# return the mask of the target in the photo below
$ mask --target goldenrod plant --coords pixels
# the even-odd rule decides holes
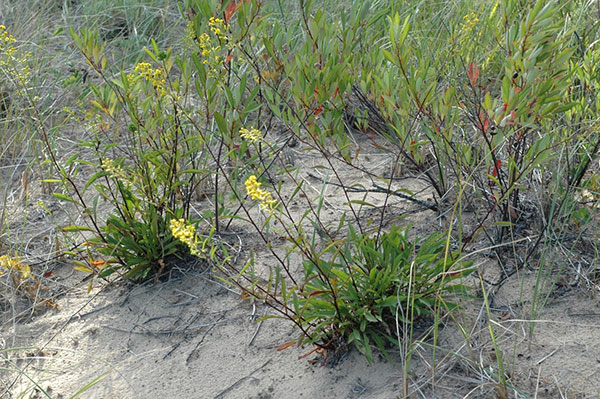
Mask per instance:
[[[200,171],[203,160],[198,157],[204,146],[203,140],[191,138],[189,125],[183,121],[179,107],[185,85],[181,76],[176,81],[170,72],[175,62],[169,49],[148,51],[149,62],[138,62],[130,73],[122,73],[119,78],[110,80],[106,75],[106,59],[103,55],[104,47],[93,32],[83,32],[81,36],[73,32],[73,38],[90,64],[100,76],[105,78],[105,84],[90,86],[95,97],[88,115],[90,139],[81,143],[81,147],[92,149],[96,157],[96,170],[83,189],[94,188],[100,197],[113,204],[114,209],[102,225],[95,205],[89,216],[99,222],[93,224],[97,236],[88,241],[105,259],[106,263],[98,275],[102,277],[123,269],[125,277],[144,278],[151,270],[155,273],[163,269],[168,258],[178,251],[179,230],[170,228],[183,216],[189,217],[190,203],[199,184],[209,173]],[[74,159],[78,164],[95,165],[90,160]],[[89,265],[80,264],[80,269],[95,272]],[[124,135],[117,135],[114,131],[122,131]],[[78,205],[86,207],[78,200]]]

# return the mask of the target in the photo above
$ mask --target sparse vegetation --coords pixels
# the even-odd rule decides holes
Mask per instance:
[[[516,336],[531,348],[548,305],[572,289],[591,296],[598,292],[597,229],[599,127],[598,3],[575,0],[425,2],[421,1],[187,0],[66,1],[50,6],[36,0],[19,7],[0,5],[0,141],[0,174],[3,183],[0,218],[0,306],[4,330],[45,307],[55,309],[68,288],[55,286],[54,269],[59,262],[80,273],[89,294],[115,284],[159,284],[185,265],[202,265],[187,273],[209,272],[214,281],[241,296],[240,302],[263,303],[267,309],[260,320],[283,319],[296,330],[278,349],[307,345],[322,363],[336,364],[353,346],[372,364],[381,354],[389,363],[401,362],[397,397],[426,397],[448,373],[470,375],[464,397],[577,397],[599,390],[556,380],[551,391],[540,392],[540,367],[536,386],[523,382]],[[4,393],[11,397],[53,396],[38,384],[32,369],[16,363],[20,352],[14,337],[0,348]],[[431,376],[416,382],[411,362],[418,353]],[[516,303],[498,303],[503,287],[516,285]],[[98,377],[70,394],[75,398],[102,382]],[[458,344],[439,338],[445,328],[454,329]],[[26,298],[29,311],[17,312],[18,299]],[[504,330],[515,336],[513,347],[502,340]],[[38,13],[45,6],[48,19]]]

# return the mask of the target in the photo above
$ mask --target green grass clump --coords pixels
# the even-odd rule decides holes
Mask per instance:
[[[300,322],[311,330],[307,341],[328,346],[331,342],[338,343],[340,338],[352,344],[371,361],[373,357],[371,348],[373,344],[387,356],[386,347],[390,344],[398,345],[397,324],[411,329],[413,321],[424,316],[432,316],[442,300],[445,308],[451,310],[455,308],[454,298],[467,295],[467,287],[455,281],[473,272],[469,265],[458,263],[459,253],[447,253],[446,239],[436,234],[414,241],[407,239],[407,231],[394,227],[388,232],[384,232],[374,237],[359,236],[351,230],[343,249],[339,252],[320,258],[316,264],[306,260],[304,282],[297,293],[293,293],[295,310]]]

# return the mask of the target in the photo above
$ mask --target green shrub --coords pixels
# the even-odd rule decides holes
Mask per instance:
[[[97,35],[90,31],[83,31],[81,36],[73,32],[73,38],[84,56],[104,81],[101,85],[90,84],[93,108],[88,111],[90,138],[80,142],[81,153],[69,159],[65,165],[69,170],[62,169],[64,183],[77,193],[75,197],[60,195],[61,199],[68,200],[79,206],[91,222],[89,226],[69,226],[68,231],[89,230],[96,235],[87,242],[103,257],[96,261],[96,255],[89,254],[84,262],[79,262],[79,269],[92,273],[96,271],[92,262],[100,262],[99,276],[104,277],[118,271],[126,278],[142,278],[161,271],[169,257],[184,249],[170,231],[170,220],[190,217],[190,205],[195,191],[211,173],[202,169],[202,153],[206,144],[193,134],[193,127],[183,119],[180,103],[185,85],[180,81],[185,78],[171,73],[174,62],[170,50],[160,51],[155,44],[153,50],[147,52],[150,62],[140,62],[128,73],[123,72],[116,78],[107,77],[104,47]],[[113,206],[107,217],[98,211],[99,199],[106,201]],[[75,178],[83,169],[91,175],[83,185],[76,184]],[[86,191],[92,187],[96,192],[92,200],[86,199]]]
[[[352,344],[371,361],[373,344],[385,354],[387,345],[391,343],[397,345],[399,335],[395,323],[408,326],[419,317],[434,314],[442,302],[447,309],[452,309],[457,305],[453,301],[460,295],[466,295],[467,287],[454,280],[467,276],[472,270],[468,265],[458,262],[459,254],[447,251],[446,239],[437,234],[412,241],[408,239],[406,231],[394,226],[390,231],[371,237],[357,234],[351,229],[343,247],[332,249],[315,260],[304,261],[305,276],[304,282],[294,297],[293,301],[298,321],[311,331],[305,341],[327,346],[329,342],[338,342],[339,337]]]
[[[74,203],[88,220],[87,225],[67,226],[68,232],[89,231],[93,237],[87,240],[89,247],[79,255],[78,269],[104,277],[116,272],[127,278],[143,278],[161,271],[170,257],[180,252],[195,251],[195,245],[182,245],[173,234],[172,221],[184,219],[184,226],[202,227],[207,236],[194,242],[205,249],[212,231],[219,232],[222,218],[229,217],[222,187],[223,180],[231,188],[230,197],[238,198],[236,183],[245,172],[237,157],[247,154],[247,146],[239,147],[239,132],[249,114],[258,108],[254,99],[259,91],[257,86],[248,93],[247,72],[234,84],[231,77],[234,71],[247,68],[236,57],[238,42],[249,39],[248,33],[239,37],[233,36],[229,25],[221,18],[214,17],[215,9],[207,2],[198,2],[195,13],[183,12],[188,26],[182,39],[186,51],[176,57],[170,49],[161,49],[153,40],[151,50],[146,50],[147,61],[122,70],[110,63],[110,50],[97,30],[71,31],[75,44],[98,78],[89,81],[91,107],[85,116],[88,138],[79,143],[81,152],[62,164],[53,158],[60,175],[65,194],[56,194],[60,199]],[[209,197],[215,207],[191,215],[191,202],[202,196]],[[113,206],[107,216],[99,208],[100,198]],[[82,185],[77,178],[84,172],[90,176]]]

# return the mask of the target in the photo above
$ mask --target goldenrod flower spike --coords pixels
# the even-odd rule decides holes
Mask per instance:
[[[19,85],[24,87],[31,75],[31,71],[27,61],[31,58],[31,53],[21,51],[13,44],[17,40],[6,30],[6,26],[0,24],[0,68],[10,75],[15,80],[19,83]],[[21,91],[22,87],[17,90]]]
[[[261,131],[255,128],[251,128],[249,131],[247,128],[241,128],[239,131],[241,137],[248,141],[252,143],[254,143],[258,142],[262,140],[262,135]]]
[[[107,158],[103,158],[101,162],[101,168],[111,176],[109,177],[119,180],[123,184],[127,185],[127,176],[124,170],[111,159]]]
[[[199,47],[200,53],[203,58],[203,64],[210,65],[209,73],[214,77],[218,68],[223,62],[221,51],[223,47],[229,50],[233,50],[234,44],[232,38],[228,33],[230,26],[223,21],[223,19],[212,17],[208,20],[209,31],[200,34],[196,39],[193,24],[190,23],[186,28],[186,39],[188,43],[193,43]]]
[[[147,81],[151,82],[156,91],[160,96],[164,96],[166,93],[166,80],[164,76],[164,71],[161,69],[152,69],[150,63],[142,62],[137,64],[135,68],[135,72],[136,72]]]
[[[255,175],[251,175],[245,182],[247,193],[251,198],[252,200],[256,200],[259,204],[262,210],[271,210],[277,205],[277,201],[273,199],[270,193],[265,191],[260,188],[261,184],[262,183],[258,182]]]
[[[198,238],[195,231],[195,227],[191,224],[187,223],[185,219],[171,219],[170,224],[170,229],[173,236],[188,246],[192,255],[199,255],[198,246]]]

